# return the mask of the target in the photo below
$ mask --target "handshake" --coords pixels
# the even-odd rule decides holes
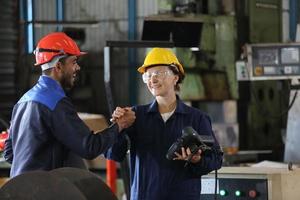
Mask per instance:
[[[130,127],[134,122],[136,118],[135,113],[132,109],[131,107],[127,107],[121,108],[122,107],[117,107],[114,111],[110,120],[112,122],[118,124],[119,130],[120,133],[123,129]]]

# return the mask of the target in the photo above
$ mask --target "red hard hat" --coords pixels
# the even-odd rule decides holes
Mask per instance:
[[[41,65],[50,62],[55,56],[69,54],[67,55],[72,55],[79,56],[87,53],[85,52],[81,52],[74,40],[72,39],[64,33],[62,32],[55,32],[47,35],[41,39],[38,43],[35,51],[34,52],[36,60],[35,66]]]

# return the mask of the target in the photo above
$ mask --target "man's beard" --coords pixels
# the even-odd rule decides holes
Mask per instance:
[[[64,72],[63,71],[62,77],[60,81],[60,83],[63,88],[63,89],[68,90],[72,89],[74,85],[74,83],[76,79],[73,81],[72,82],[73,77],[73,73],[72,75],[69,75]]]

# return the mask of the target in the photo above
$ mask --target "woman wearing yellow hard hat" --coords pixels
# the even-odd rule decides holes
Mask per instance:
[[[131,183],[131,200],[165,200],[169,199],[176,200],[199,200],[201,188],[201,176],[221,167],[222,163],[222,153],[216,150],[220,148],[214,136],[208,115],[199,110],[186,105],[182,102],[176,93],[179,89],[179,84],[184,80],[184,70],[177,58],[171,50],[163,48],[153,48],[147,55],[142,66],[137,69],[142,75],[143,80],[154,97],[154,101],[151,104],[134,106],[133,109],[136,114],[136,119],[132,127],[125,130],[130,139]],[[213,148],[217,151],[209,151],[197,150],[194,152],[189,148],[181,148],[172,155],[172,159],[167,159],[166,155],[171,145],[181,137],[183,130],[187,127],[192,127],[198,134],[212,136],[213,140]],[[123,134],[118,137],[118,141],[110,150],[106,157],[119,161],[125,158],[128,142]],[[113,120],[119,120],[117,119],[126,113],[126,108],[117,108],[113,114]]]

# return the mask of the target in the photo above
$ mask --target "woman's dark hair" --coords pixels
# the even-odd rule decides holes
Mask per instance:
[[[179,71],[179,67],[177,65],[173,64],[169,65],[168,64],[168,68],[172,71],[174,75],[178,75],[179,78],[175,86],[175,91],[180,91],[180,85],[178,84],[182,83],[185,77],[186,76]]]

